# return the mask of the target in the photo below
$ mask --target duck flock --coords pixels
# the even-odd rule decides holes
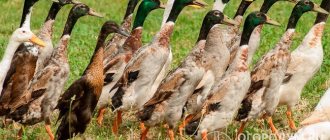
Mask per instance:
[[[254,66],[251,62],[253,56],[260,45],[261,30],[264,24],[279,26],[280,24],[266,15],[268,11],[278,0],[264,0],[260,11],[250,12],[244,21],[243,16],[249,6],[255,0],[242,0],[233,19],[226,16],[223,11],[229,0],[215,0],[212,9],[205,15],[198,38],[194,47],[177,68],[169,71],[170,65],[173,57],[171,51],[170,40],[177,19],[181,11],[187,6],[198,8],[208,6],[203,0],[169,0],[165,6],[158,0],[129,0],[124,19],[120,25],[110,20],[104,23],[100,30],[94,53],[89,64],[79,79],[73,82],[68,89],[64,89],[70,71],[69,67],[67,49],[71,33],[80,17],[86,16],[103,17],[90,7],[80,2],[72,0],[54,0],[39,34],[35,35],[30,29],[30,22],[33,6],[39,0],[25,0],[20,27],[13,32],[0,64],[0,113],[5,125],[9,119],[28,127],[43,122],[50,139],[69,139],[78,134],[83,134],[91,121],[94,113],[97,112],[97,124],[102,124],[105,111],[109,108],[116,114],[112,127],[112,134],[119,135],[118,130],[122,120],[122,114],[129,111],[133,111],[140,122],[141,139],[148,139],[147,135],[150,128],[165,125],[169,139],[174,140],[176,135],[189,135],[196,139],[211,139],[213,132],[222,130],[236,120],[242,125],[237,130],[236,138],[240,138],[247,123],[259,119],[263,119],[268,123],[271,130],[278,139],[282,139],[272,120],[272,116],[278,106],[283,105],[287,106],[288,125],[292,130],[297,131],[292,114],[292,110],[299,100],[304,87],[320,68],[322,63],[324,54],[321,40],[330,8],[330,0],[325,0],[319,5],[309,0],[285,0],[295,5],[288,21],[286,30],[275,46],[265,54]],[[310,116],[301,122],[302,126],[290,140],[330,140],[330,90],[328,90]],[[147,44],[142,44],[143,24],[150,12],[158,9],[165,9],[161,28],[151,41]],[[295,28],[301,16],[309,11],[318,13],[314,24],[296,50],[290,51],[295,32]],[[73,5],[68,17],[61,37],[56,46],[52,45],[53,26],[57,15],[63,6],[70,4]],[[54,136],[51,127],[51,117],[55,110],[59,110],[57,122],[59,125]],[[136,16],[133,22],[133,14],[138,4]],[[112,39],[106,40],[109,34],[113,34]],[[23,128],[17,135],[22,136]]]

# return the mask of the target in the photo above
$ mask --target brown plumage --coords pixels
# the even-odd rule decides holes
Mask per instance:
[[[103,26],[100,33],[95,51],[90,63],[83,74],[81,78],[75,81],[60,98],[57,108],[60,110],[60,114],[58,120],[62,119],[61,123],[58,128],[57,133],[57,139],[67,139],[73,136],[78,133],[84,133],[84,132],[92,117],[92,114],[95,108],[101,93],[104,81],[103,68],[103,61],[104,43],[106,38],[109,34],[114,32],[123,34],[124,30],[120,28],[117,24],[111,21],[107,21]]]
[[[45,48],[40,48],[35,55],[32,49],[36,46],[31,46],[22,44],[18,50],[15,54],[11,67],[8,73],[3,87],[2,96],[0,100],[0,115],[4,115],[9,113],[9,105],[12,104],[21,97],[23,93],[28,87],[33,77],[37,72],[42,70],[46,65],[52,53],[53,49],[52,41],[51,40],[53,31],[53,27],[57,13],[59,12],[61,8],[67,4],[71,4],[73,2],[70,0],[61,3],[53,2],[52,6],[49,11],[48,15],[42,28],[38,36],[47,44]]]

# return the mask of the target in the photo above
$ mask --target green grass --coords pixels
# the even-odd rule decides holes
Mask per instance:
[[[80,0],[99,12],[104,14],[106,18],[86,17],[81,18],[74,29],[69,46],[69,59],[71,70],[70,77],[65,87],[67,87],[76,79],[80,76],[89,62],[95,46],[98,33],[103,22],[110,19],[120,23],[125,11],[127,0],[98,0],[95,2],[92,0]],[[171,43],[174,56],[173,67],[177,66],[191,49],[193,47],[198,35],[199,29],[205,14],[212,6],[207,7],[209,8],[201,9],[186,8],[181,14],[176,24],[175,30],[171,38]],[[310,111],[314,107],[325,90],[329,85],[330,81],[326,82],[329,78],[330,60],[330,54],[328,46],[330,46],[330,28],[326,28],[323,38],[323,44],[325,52],[325,59],[321,69],[317,74],[307,85],[303,91],[303,100],[298,106],[295,115],[297,125]],[[264,26],[262,33],[261,46],[254,57],[255,62],[266,52],[274,46],[284,32],[289,17],[293,6],[291,3],[282,1],[273,6],[269,13],[270,17],[282,23],[282,27]],[[22,8],[22,0],[0,0],[0,11],[0,56],[1,58],[12,32],[19,25]],[[111,123],[113,119],[113,113],[107,112],[105,118],[104,127],[98,127],[94,119],[85,133],[85,137],[95,139],[116,139],[111,133]],[[144,44],[150,42],[155,33],[159,30],[163,11],[158,10],[152,12],[147,19],[144,30],[143,39]],[[36,5],[33,12],[31,27],[34,32],[37,33],[43,22],[49,9],[51,4],[50,0],[41,0]],[[120,129],[121,139],[130,139],[139,137],[139,133],[138,124],[133,114],[131,113],[125,115],[123,124]],[[297,26],[296,33],[292,49],[298,46],[311,27],[315,19],[316,14],[311,12],[304,15]],[[54,30],[53,43],[56,44],[62,31],[69,11],[72,6],[65,6],[60,12],[57,18]],[[43,122],[34,126],[26,127],[23,139],[47,139],[47,135],[43,127]],[[281,132],[291,133],[287,126],[283,108],[280,108],[275,116],[275,122]],[[17,126],[11,125],[4,129],[0,129],[0,139],[14,139],[18,130]],[[150,135],[155,139],[162,139],[166,138],[166,130],[161,127],[151,129]],[[235,14],[236,8],[238,7],[240,0],[233,0],[227,6],[224,13],[231,17]],[[251,133],[270,133],[268,129],[262,129],[257,125],[252,124],[245,130]],[[223,131],[233,137],[238,124],[235,123]],[[251,5],[247,12],[258,10],[263,1],[259,0]],[[213,0],[206,0],[211,6]],[[315,0],[316,3],[320,3],[320,0]],[[53,126],[54,132],[57,126]],[[326,27],[330,26],[328,21]]]

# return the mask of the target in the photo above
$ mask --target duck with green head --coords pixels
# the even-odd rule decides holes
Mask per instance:
[[[140,120],[148,126],[148,128],[164,122],[168,124],[170,133],[169,134],[172,139],[172,131],[176,126],[180,119],[183,113],[183,108],[185,103],[192,94],[202,79],[204,74],[210,69],[205,65],[210,65],[214,64],[214,60],[211,59],[214,57],[206,57],[209,55],[219,55],[216,48],[211,48],[217,46],[207,46],[207,41],[215,39],[209,35],[211,34],[214,35],[218,33],[213,31],[217,29],[216,25],[221,24],[226,24],[233,25],[238,23],[230,19],[221,12],[217,10],[213,10],[208,12],[204,19],[200,33],[195,48],[203,48],[203,50],[194,49],[186,58],[181,64],[180,66],[171,72],[166,77],[160,85],[153,97],[145,104],[143,108],[138,114]],[[146,133],[147,132],[143,132],[141,137],[145,137]]]
[[[57,46],[54,50],[49,61],[47,66],[43,70],[39,72],[33,77],[30,85],[29,86],[18,99],[13,101],[10,105],[10,113],[6,117],[25,125],[33,125],[43,121],[45,122],[45,127],[50,139],[54,139],[50,126],[51,122],[50,120],[51,114],[54,110],[58,100],[65,86],[64,86],[69,76],[69,66],[67,52],[67,48],[70,38],[73,29],[79,18],[87,15],[96,16],[100,16],[94,10],[83,4],[76,4],[71,10],[70,12],[64,28],[63,33]]]
[[[172,34],[174,27],[176,21],[180,13],[185,7],[190,5],[199,7],[203,7],[207,4],[205,2],[197,0],[175,0],[173,5],[168,5],[165,10],[171,10],[166,23],[162,26],[160,30],[156,35],[151,43],[145,46],[140,48],[128,63],[125,69],[121,78],[114,87],[113,89],[117,89],[117,90],[112,98],[112,108],[117,114],[117,118],[113,126],[115,134],[117,133],[119,123],[121,122],[121,112],[129,110],[137,110],[141,109],[146,102],[153,96],[162,80],[165,76],[167,68],[168,69],[171,62],[172,54],[171,56],[170,38]]]
[[[232,121],[235,116],[235,114],[239,108],[241,102],[245,96],[249,88],[250,84],[250,72],[248,68],[247,62],[249,43],[250,38],[253,31],[258,25],[265,24],[278,25],[278,23],[270,19],[266,14],[259,12],[253,12],[246,18],[239,48],[234,60],[230,65],[220,82],[216,83],[211,90],[211,95],[204,104],[203,109],[199,114],[195,114],[194,119],[186,128],[186,132],[191,135],[197,132],[196,138],[200,139],[201,138],[205,140],[207,139],[207,133],[208,133],[227,127]]]
[[[104,64],[106,64],[113,59],[114,56],[119,53],[119,51],[123,48],[121,48],[125,42],[125,41],[127,38],[127,37],[120,34],[115,33],[113,37],[106,43],[104,59]],[[123,28],[128,32],[130,31],[132,24],[133,18],[133,14],[136,7],[140,0],[128,0],[128,4],[126,10],[123,21],[122,20],[121,27]]]
[[[247,120],[256,119],[262,117],[267,120],[272,130],[272,132],[276,134],[277,138],[281,139],[280,138],[274,125],[271,117],[275,111],[277,105],[278,105],[280,96],[279,91],[280,86],[284,78],[290,59],[290,53],[289,49],[291,45],[293,40],[293,36],[295,32],[295,28],[301,16],[305,13],[309,11],[313,11],[327,14],[328,12],[323,9],[318,5],[308,0],[301,0],[294,7],[288,22],[287,28],[285,32],[280,40],[273,49],[263,56],[261,60],[257,63],[253,70],[251,74],[251,85],[247,94],[247,97],[243,100],[241,109],[239,111],[237,118],[237,120],[242,121],[242,125],[239,130],[239,134],[242,131]]]
[[[105,64],[104,69],[105,75],[104,84],[99,102],[98,103],[98,107],[99,109],[97,122],[100,126],[102,123],[103,117],[106,110],[104,109],[109,106],[111,106],[109,102],[115,91],[109,92],[118,81],[123,73],[125,67],[132,56],[135,52],[137,50],[142,46],[142,34],[144,21],[145,21],[149,13],[154,10],[160,8],[164,8],[162,3],[158,0],[143,0],[139,6],[133,26],[133,29],[131,33],[125,42],[123,46],[123,50],[113,57],[113,58],[109,63]]]
[[[287,105],[287,110],[286,114],[289,121],[289,126],[292,130],[296,130],[295,124],[292,115],[292,110],[299,100],[303,89],[306,84],[319,70],[322,64],[324,56],[322,44],[322,38],[327,19],[329,14],[319,13],[318,14],[313,26],[307,34],[302,42],[291,54],[291,59],[286,72],[286,76],[280,88],[279,93],[281,96],[279,105]],[[330,0],[323,0],[320,6],[329,12],[330,10]]]

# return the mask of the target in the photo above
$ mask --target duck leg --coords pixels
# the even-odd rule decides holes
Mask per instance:
[[[247,122],[248,121],[244,121],[242,122],[241,122],[240,126],[236,135],[236,136],[235,140],[239,140],[240,139],[240,135],[243,133],[245,126]]]
[[[117,111],[117,114],[116,119],[113,124],[112,131],[115,135],[118,135],[118,129],[122,121],[122,112],[121,111]]]
[[[54,136],[51,130],[51,126],[50,128],[51,123],[49,118],[47,117],[45,121],[45,127],[46,131],[49,136],[49,138],[50,140],[54,140],[55,137]]]
[[[169,127],[168,130],[168,135],[170,139],[171,140],[175,140],[173,128],[171,127]]]
[[[147,134],[149,130],[149,127],[145,127],[144,123],[141,122],[140,124],[141,134],[140,140],[146,140],[147,138]]]
[[[193,116],[194,115],[190,114],[186,117],[185,118],[183,122],[179,127],[179,133],[182,138],[183,135],[183,129],[185,128],[186,124],[190,122],[193,118]]]
[[[274,124],[273,123],[272,117],[266,117],[267,119],[267,121],[271,129],[272,133],[276,135],[276,137],[278,140],[282,140],[281,139],[280,135],[279,135],[277,130]]]
[[[19,131],[18,130],[17,137],[18,139],[22,139],[23,134],[24,130],[23,132],[23,127],[22,125]]]
[[[287,107],[287,109],[286,113],[289,125],[289,127],[292,129],[290,130],[296,131],[297,129],[294,122],[292,115],[292,111],[290,107]]]
[[[207,130],[203,130],[201,136],[202,134],[202,140],[208,140],[207,135]]]
[[[101,126],[103,121],[104,116],[106,109],[106,107],[101,107],[98,112],[97,118],[97,122],[99,126]]]

